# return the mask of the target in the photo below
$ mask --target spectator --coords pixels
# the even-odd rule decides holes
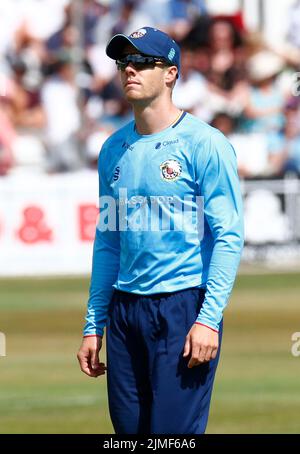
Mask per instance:
[[[158,29],[162,29],[166,30],[173,27],[171,25],[172,20],[171,15],[171,6],[172,0],[142,0],[144,1],[139,1],[138,6],[138,11],[142,14],[148,18],[149,22],[148,21],[143,24],[143,26],[149,23],[155,24]]]
[[[79,32],[76,28],[71,22],[71,20],[66,20],[62,28],[50,37],[46,42],[46,47],[50,57],[51,55],[63,50],[67,51],[71,51],[76,44],[79,38]]]
[[[241,111],[243,107],[241,101],[247,88],[246,73],[245,69],[246,53],[241,35],[235,27],[230,19],[225,17],[211,18],[204,16],[197,19],[193,27],[185,39],[185,42],[194,49],[194,69],[202,73],[207,80],[205,107],[205,114],[202,118],[207,121],[211,121],[214,116],[219,112],[225,112],[235,115]]]
[[[213,119],[211,123],[211,126],[215,127],[215,128],[220,130],[226,137],[229,137],[234,132],[235,128],[235,123],[236,123],[234,118],[226,113],[227,112],[219,112]]]
[[[197,19],[199,17],[206,14],[207,11],[204,0],[170,0],[169,3],[170,25],[167,29],[172,35],[176,40],[180,41],[187,37],[192,28],[194,23]]]
[[[100,18],[105,10],[105,6],[101,5],[101,1],[93,0],[84,0],[83,6],[84,20],[83,26],[84,30],[84,46],[85,48],[96,43],[96,32],[98,23]]]
[[[220,130],[223,134],[227,136],[230,142],[233,146],[236,152],[239,176],[242,178],[254,178],[268,175],[269,171],[268,166],[267,143],[265,135],[256,133],[244,134],[237,131],[237,119],[231,116],[225,112],[221,112],[215,116],[211,123],[215,127]]]
[[[207,76],[209,83],[209,90],[211,95],[209,99],[209,103],[213,111],[225,110],[230,114],[239,112],[242,108],[241,102],[247,87],[245,62],[246,64],[246,54],[241,33],[237,29],[229,18],[224,18],[220,17],[212,20],[208,30],[208,45],[210,57],[210,67]]]
[[[77,92],[75,84],[75,77],[73,64],[69,54],[60,54],[55,62],[50,65],[50,75],[47,79],[42,89],[42,101],[45,111],[47,120],[46,131],[46,136],[48,147],[48,172],[73,170],[77,169],[82,165],[80,153],[77,146],[77,141],[76,134],[80,126],[80,111],[77,102]]]
[[[45,116],[41,105],[39,87],[35,86],[28,75],[27,67],[25,61],[17,58],[14,60],[10,60],[11,66],[13,72],[12,77],[7,80],[7,90],[5,98],[5,108],[6,114],[14,130],[14,139],[12,145],[12,150],[15,165],[20,166],[34,166],[41,169],[43,161],[45,157],[45,150],[42,139],[42,134],[45,123]]]
[[[269,136],[269,159],[275,175],[282,176],[288,172],[292,172],[300,176],[300,123],[299,102],[298,98],[292,98],[286,105],[284,110],[285,124],[283,130],[276,132]]]
[[[129,34],[138,29],[146,25],[150,26],[155,25],[151,23],[151,18],[147,17],[143,12],[139,10],[139,0],[122,0],[121,5],[118,16],[113,27],[112,26],[111,35],[114,35],[118,33],[122,33]]]
[[[227,92],[235,89],[237,83],[245,79],[246,75],[245,66],[245,54],[242,42],[242,38],[230,20],[222,19],[216,19],[212,20],[208,33],[208,44],[210,49],[211,65],[210,71],[208,76],[211,84],[220,90]]]
[[[5,110],[5,101],[3,96],[0,102],[0,176],[6,175],[14,163],[13,151],[13,147],[16,136],[16,134],[12,124]]]
[[[251,57],[248,62],[248,72],[251,84],[246,97],[244,113],[245,120],[243,123],[243,127],[246,132],[252,132],[267,133],[273,131],[277,131],[281,129],[283,125],[283,119],[282,110],[285,102],[284,95],[279,89],[276,83],[277,77],[284,67],[284,62],[281,58],[270,52],[262,50]]]
[[[195,71],[193,66],[194,56],[194,51],[187,48],[182,48],[181,55],[181,70],[180,77],[177,81],[173,93],[173,100],[175,105],[181,109],[183,109],[200,117],[204,120],[206,117],[204,106],[206,98],[207,87],[207,83],[204,77],[200,73]]]
[[[119,16],[120,6],[119,2],[113,2],[109,0],[97,0],[97,1],[101,7],[101,14],[98,18],[97,24],[95,28],[95,40],[97,44],[105,48],[108,41],[112,35],[112,29],[114,25],[117,21]]]
[[[83,41],[84,50],[96,43],[97,39],[96,33],[99,21],[102,15],[105,11],[105,7],[100,4],[102,3],[95,0],[84,0],[82,7],[83,7],[83,21],[82,25],[83,33],[83,37],[80,37],[80,30],[78,30],[74,21],[75,13],[74,15],[73,8],[74,4],[70,3],[65,8],[65,14],[64,21],[60,29],[50,36],[46,43],[47,48],[49,52],[57,52],[63,49],[69,50],[73,48],[81,38]]]
[[[12,105],[12,119],[16,128],[29,129],[42,129],[45,125],[45,116],[41,104],[39,88],[33,84],[30,86],[30,80],[25,78],[28,73],[26,62],[20,58],[16,57],[11,63],[11,67],[13,72],[12,84],[12,88],[10,96]]]

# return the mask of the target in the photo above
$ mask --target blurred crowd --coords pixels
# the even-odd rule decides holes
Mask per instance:
[[[174,104],[220,129],[229,139],[237,152],[239,175],[243,178],[256,178],[281,177],[287,172],[300,173],[300,34],[300,1],[296,1],[290,14],[286,44],[279,49],[266,45],[258,32],[250,33],[245,26],[242,13],[231,16],[209,16],[205,0],[91,0],[1,0],[0,9],[0,175],[5,175],[18,169],[30,168],[41,172],[56,173],[96,167],[98,154],[102,144],[111,133],[132,119],[131,108],[123,98],[115,63],[105,55],[105,46],[114,33],[130,33],[146,25],[160,28],[174,37],[182,48],[182,70],[173,94]]]

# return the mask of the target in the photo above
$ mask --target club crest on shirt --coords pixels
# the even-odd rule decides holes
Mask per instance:
[[[162,178],[166,181],[174,181],[178,179],[182,171],[182,168],[180,163],[176,160],[166,160],[160,165],[161,173]]]

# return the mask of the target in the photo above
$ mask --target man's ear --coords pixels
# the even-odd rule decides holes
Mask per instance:
[[[178,73],[178,68],[175,66],[170,66],[169,68],[168,66],[165,75],[165,80],[168,85],[171,84],[175,84],[177,75]]]

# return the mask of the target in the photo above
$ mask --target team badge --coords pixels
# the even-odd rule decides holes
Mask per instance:
[[[182,168],[180,163],[176,160],[168,160],[163,162],[160,166],[162,177],[164,180],[169,181],[173,181],[177,180],[180,175],[182,171]]]
[[[140,38],[144,36],[147,32],[145,29],[140,29],[136,31],[131,34],[130,37],[135,38]]]

